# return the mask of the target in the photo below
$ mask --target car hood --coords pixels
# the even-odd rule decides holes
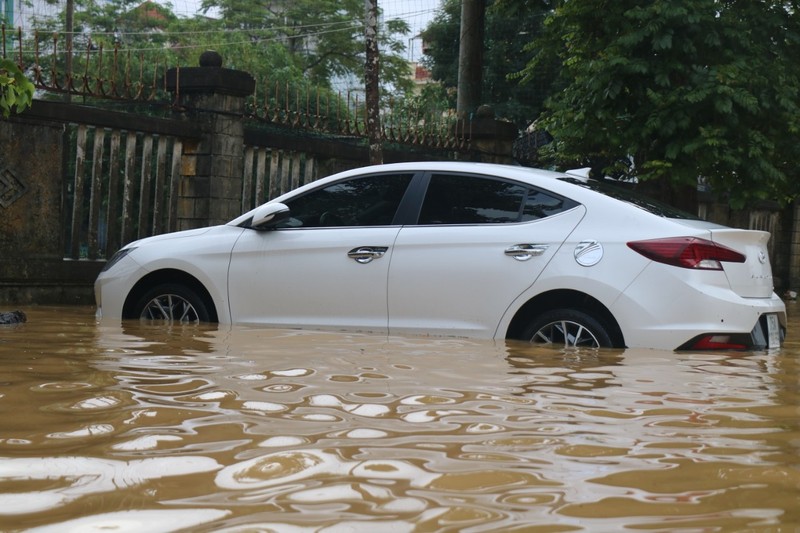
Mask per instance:
[[[744,254],[746,258],[745,263],[736,263],[728,262],[724,263],[723,268],[733,291],[744,298],[768,298],[774,293],[774,283],[767,245],[770,237],[769,232],[726,228],[724,229],[712,229],[711,234],[711,240]]]
[[[182,231],[163,234],[147,237],[133,242],[126,246],[126,248],[131,246],[138,247],[145,245],[167,241],[177,239],[183,239],[191,237],[194,237],[205,234],[215,229],[216,225],[211,227],[208,227]]]

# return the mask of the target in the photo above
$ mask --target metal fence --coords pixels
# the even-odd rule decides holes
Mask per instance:
[[[161,51],[155,50],[148,53],[127,51],[116,45],[110,50],[88,39],[79,50],[71,41],[61,41],[58,34],[42,34],[37,30],[24,35],[21,29],[11,32],[4,25],[0,25],[3,47],[1,56],[13,58],[33,82],[38,93],[44,97],[85,103],[122,101],[142,103],[159,112],[180,111],[176,98],[181,92],[179,74],[173,91],[167,88],[167,71],[175,67],[180,71],[180,65],[169,65],[175,59]],[[310,86],[298,87],[265,79],[257,80],[255,93],[247,99],[245,118],[258,122],[326,134],[343,135],[367,139],[366,109],[359,90],[335,91]],[[467,152],[470,148],[471,131],[448,110],[421,110],[409,108],[388,100],[381,108],[381,139],[388,143]],[[6,42],[12,33],[17,49],[6,49]]]

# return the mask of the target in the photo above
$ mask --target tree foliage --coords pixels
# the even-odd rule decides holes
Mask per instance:
[[[202,7],[207,10],[216,9],[222,14],[220,21],[225,29],[247,37],[254,48],[278,42],[286,48],[303,75],[317,85],[330,85],[332,79],[354,76],[363,81],[365,58],[364,19],[365,9],[363,0],[203,0]],[[378,33],[381,52],[381,79],[386,90],[406,91],[412,87],[408,67],[403,56],[405,46],[401,37],[409,32],[408,24],[398,18],[386,22]]]
[[[248,71],[258,80],[268,80],[270,84],[289,83],[300,88],[313,87],[330,90],[333,80],[351,77],[363,83],[365,57],[363,0],[204,0],[201,7],[214,16],[197,15],[187,18],[175,16],[168,4],[135,0],[76,0],[74,38],[74,57],[82,67],[86,49],[112,51],[116,47],[127,53],[133,62],[133,70],[152,68],[157,64],[196,66],[200,53],[209,49],[219,51],[226,67]],[[400,94],[412,88],[408,65],[404,59],[405,45],[401,37],[409,31],[408,24],[399,19],[385,21],[379,32],[381,51],[381,80],[385,94]],[[40,24],[40,51],[52,47],[48,36],[61,31],[65,16]]]
[[[489,0],[487,4],[484,35],[482,93],[482,102],[493,107],[497,116],[513,121],[523,129],[541,113],[544,99],[549,95],[556,72],[557,63],[543,61],[534,67],[524,81],[516,74],[524,68],[530,59],[530,53],[520,44],[531,40],[541,32],[546,15],[550,12],[552,2],[547,0]],[[441,83],[451,98],[451,106],[455,107],[458,82],[458,72],[461,12],[461,0],[443,0],[439,12],[423,33],[426,44],[426,63],[433,78]]]
[[[18,66],[11,59],[0,59],[0,112],[5,119],[13,112],[18,113],[31,106],[34,90],[34,86],[27,78]]]
[[[606,172],[623,172],[644,180],[662,180],[675,187],[694,186],[700,178],[718,192],[728,193],[732,206],[740,207],[755,199],[789,200],[800,193],[796,162],[800,159],[800,17],[797,0],[655,0],[644,3],[637,0],[571,0],[563,2],[547,19],[545,33],[527,48],[536,55],[521,73],[530,80],[535,77],[536,68],[556,58],[561,62],[560,81],[564,90],[553,93],[541,122],[557,140],[557,155],[564,161],[598,165]]]

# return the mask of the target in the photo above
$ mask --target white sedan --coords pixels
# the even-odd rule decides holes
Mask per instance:
[[[672,350],[759,349],[780,347],[786,332],[785,304],[774,292],[765,232],[736,229],[709,223],[583,176],[520,167],[456,162],[383,164],[344,172],[310,183],[260,206],[224,225],[155,236],[130,243],[110,259],[94,285],[99,314],[102,318],[255,324],[294,328],[524,340],[576,347],[647,347]]]

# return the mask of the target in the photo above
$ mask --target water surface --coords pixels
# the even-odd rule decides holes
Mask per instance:
[[[781,351],[750,353],[678,353],[649,350],[567,352],[515,343],[433,338],[411,338],[219,326],[159,328],[132,322],[121,325],[97,324],[92,308],[27,307],[28,324],[0,329],[0,531],[286,531],[290,532],[559,531],[796,531],[800,526],[800,345],[795,339],[800,324],[794,317],[787,345]]]

